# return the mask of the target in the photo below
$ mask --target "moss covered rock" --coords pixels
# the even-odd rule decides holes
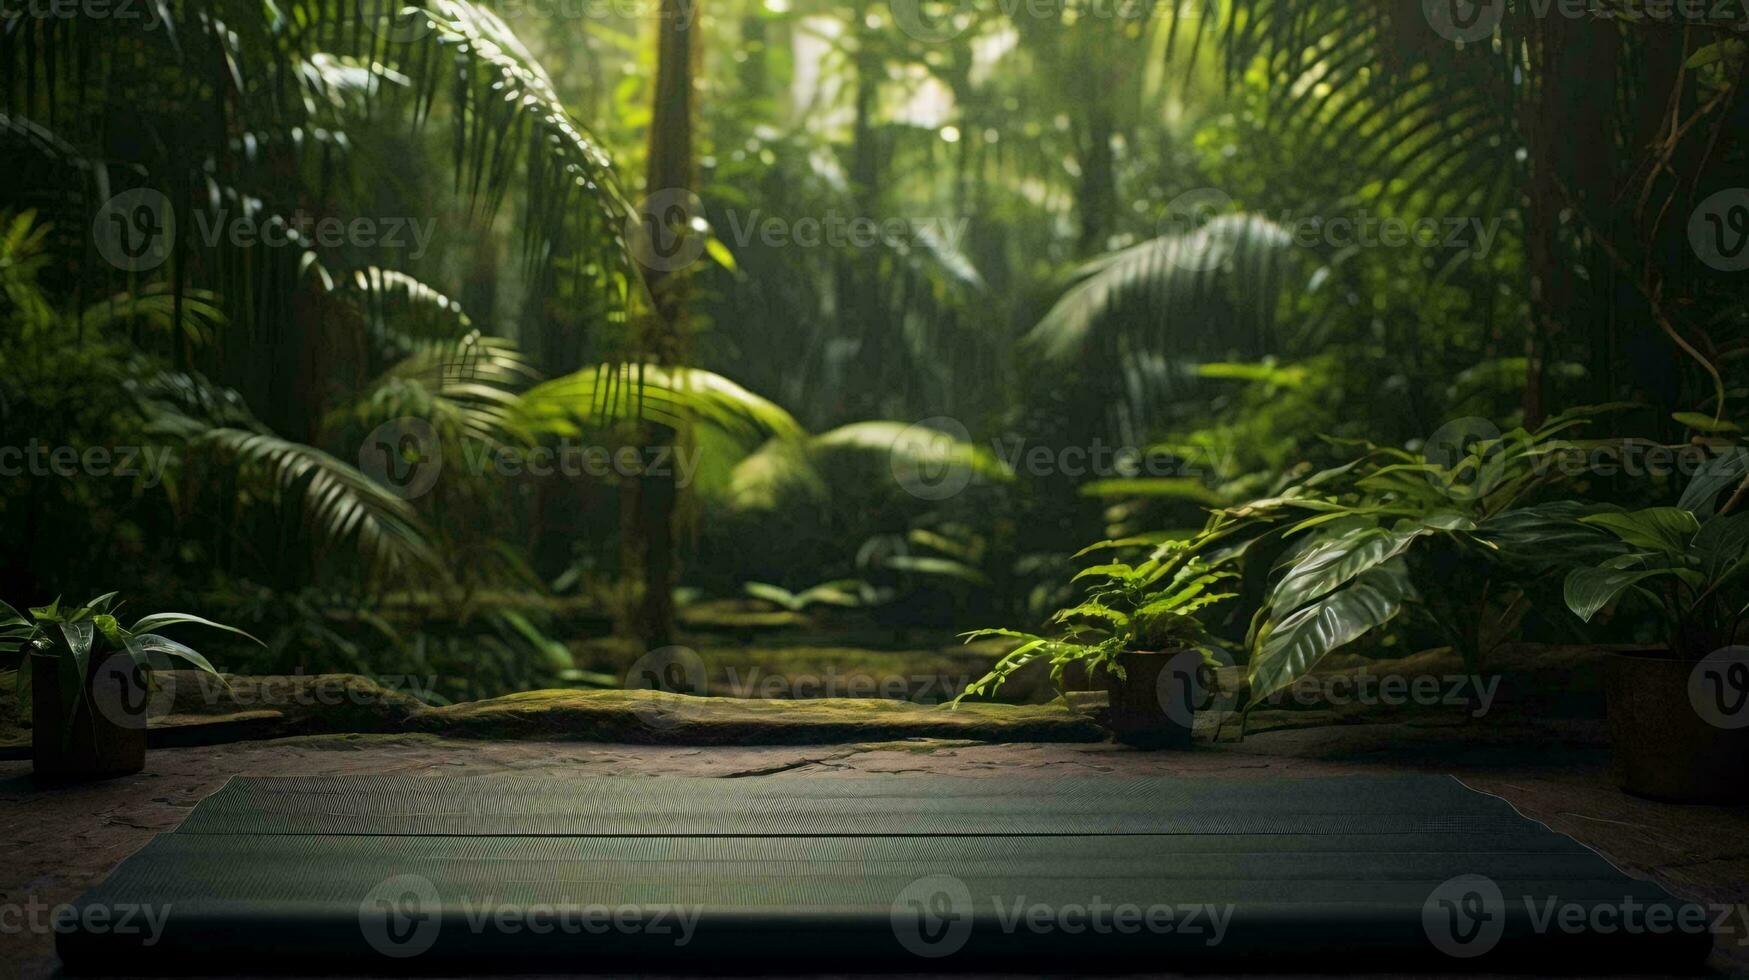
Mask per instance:
[[[421,711],[407,723],[411,730],[454,737],[490,739],[524,738],[567,739],[636,743],[733,745],[861,742],[920,737],[999,742],[1086,742],[1104,739],[1101,729],[1061,703],[1038,705],[967,704],[953,710],[878,699],[828,698],[798,701],[776,701],[686,696],[657,691],[552,691],[531,692]]]

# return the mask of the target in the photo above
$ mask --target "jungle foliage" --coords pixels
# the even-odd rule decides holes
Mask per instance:
[[[1601,2],[1581,19],[1535,4],[1486,3],[1457,25],[1442,1],[1242,0],[1021,4],[899,0],[668,0],[616,5],[439,0],[149,0],[117,16],[3,0],[0,30],[0,596],[24,609],[105,587],[237,624],[266,644],[225,649],[221,667],[440,676],[448,698],[580,681],[575,641],[611,628],[654,646],[672,637],[675,599],[750,597],[777,611],[955,632],[997,621],[1023,646],[986,683],[1035,656],[1101,659],[1129,642],[1218,643],[1247,664],[1256,691],[1279,689],[1338,647],[1373,653],[1450,644],[1475,661],[1506,637],[1729,640],[1738,634],[1741,526],[1749,316],[1749,106],[1741,19],[1671,20]],[[1089,569],[1097,588],[1079,601],[1087,541],[1124,542]],[[1661,627],[1635,604],[1649,597],[1677,619]]]

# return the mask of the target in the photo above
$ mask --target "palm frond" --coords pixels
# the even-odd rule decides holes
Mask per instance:
[[[354,467],[318,449],[277,436],[256,421],[236,393],[217,388],[195,375],[164,372],[131,385],[157,432],[179,440],[191,460],[224,471],[236,498],[228,504],[245,507],[262,503],[300,514],[300,526],[324,550],[351,548],[378,578],[392,579],[414,572],[442,576],[441,566],[427,533],[407,502]]]
[[[750,451],[770,438],[800,439],[804,433],[799,423],[780,406],[717,374],[700,369],[642,364],[595,365],[541,384],[523,394],[519,404],[525,419],[533,430],[568,436],[630,420],[648,420],[682,431],[699,424],[729,436]]]
[[[1162,236],[1094,260],[1080,270],[1077,280],[1026,337],[1049,360],[1063,360],[1093,350],[1161,351],[1212,353],[1239,347],[1250,357],[1260,356],[1269,345],[1278,300],[1289,271],[1289,232],[1263,217],[1242,214],[1217,216],[1199,230]]]

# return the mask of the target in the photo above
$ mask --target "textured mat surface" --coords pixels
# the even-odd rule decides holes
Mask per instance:
[[[59,937],[62,956],[72,970],[150,972],[301,970],[364,972],[551,969],[806,968],[815,970],[993,968],[1166,969],[1282,962],[1366,970],[1485,968],[1491,970],[1681,969],[1706,957],[1705,912],[1623,875],[1589,850],[1518,815],[1508,804],[1437,776],[1296,780],[878,777],[533,779],[388,777],[238,779],[198,806],[177,833],[161,835],[74,906],[74,928]]]

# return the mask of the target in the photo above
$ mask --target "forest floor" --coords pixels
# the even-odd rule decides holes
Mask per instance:
[[[1715,943],[1715,969],[1749,976],[1749,808],[1669,806],[1625,796],[1610,783],[1594,649],[1529,647],[1496,650],[1487,676],[1468,676],[1448,652],[1432,651],[1390,661],[1332,658],[1303,689],[1255,710],[1242,740],[1230,710],[1198,713],[1198,745],[1188,752],[1144,752],[1107,744],[1082,703],[969,704],[957,710],[872,698],[693,698],[647,691],[547,691],[433,709],[368,679],[347,675],[233,678],[222,696],[177,674],[154,725],[144,773],[76,786],[42,786],[30,774],[27,730],[19,728],[15,706],[0,728],[0,913],[47,909],[72,900],[158,833],[175,829],[193,807],[235,775],[328,775],[399,772],[461,777],[508,772],[603,776],[695,775],[730,778],[837,779],[864,773],[1214,775],[1261,779],[1409,772],[1448,773],[1595,849],[1632,875],[1656,880],[1680,897],[1731,910]],[[897,669],[913,678],[966,663],[872,652],[848,660],[808,643],[782,657],[702,651],[715,675],[741,663],[796,689],[823,664],[838,679]],[[0,914],[0,977],[42,978],[56,971],[52,931]],[[1228,698],[1244,686],[1239,669],[1221,677]]]
[[[72,900],[159,832],[174,830],[198,802],[235,775],[415,773],[453,778],[509,772],[599,776],[693,775],[729,778],[842,779],[868,773],[928,773],[973,776],[1035,772],[1130,775],[1217,775],[1264,779],[1415,771],[1449,773],[1477,790],[1503,797],[1529,816],[1598,850],[1633,876],[1656,879],[1679,897],[1738,909],[1716,941],[1713,967],[1723,973],[1749,974],[1749,938],[1741,914],[1749,905],[1749,809],[1676,806],[1641,801],[1618,792],[1607,778],[1605,752],[1597,747],[1501,733],[1481,739],[1471,727],[1378,723],[1278,730],[1183,752],[1142,752],[1102,743],[983,743],[944,739],[821,745],[711,747],[536,741],[468,741],[423,734],[327,735],[155,750],[139,775],[85,785],[46,788],[32,780],[27,762],[0,762],[0,845],[9,855],[0,872],[0,901],[15,907],[51,907]],[[57,968],[52,933],[28,930],[0,935],[0,975],[33,978],[52,976]]]

